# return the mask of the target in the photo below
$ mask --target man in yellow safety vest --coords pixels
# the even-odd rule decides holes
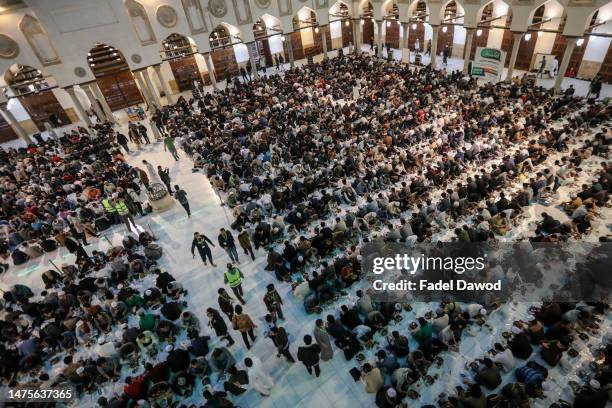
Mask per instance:
[[[241,284],[244,277],[241,271],[238,267],[233,266],[232,263],[227,263],[227,270],[224,274],[224,283],[229,285],[234,294],[239,301],[244,305],[245,303],[244,299],[242,298],[243,292]]]
[[[116,212],[121,219],[125,224],[129,232],[132,228],[130,222],[135,226],[136,226],[133,216],[132,216],[128,207],[123,199],[119,197],[116,192],[113,196],[113,202]]]
[[[113,225],[117,223],[118,222],[116,209],[111,200],[107,197],[106,197],[101,200],[102,205],[109,220],[109,223]]]

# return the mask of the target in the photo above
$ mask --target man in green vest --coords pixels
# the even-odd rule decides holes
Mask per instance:
[[[243,306],[245,303],[244,299],[242,298],[243,292],[241,284],[244,277],[241,271],[238,267],[233,266],[232,263],[227,263],[227,270],[224,274],[224,283],[229,285],[238,300],[239,300]]]
[[[174,139],[170,136],[169,135],[164,138],[164,151],[169,151],[175,160],[178,161],[179,159],[178,153],[176,148],[175,146]]]
[[[132,230],[130,223],[135,227],[136,225],[133,216],[132,216],[128,207],[124,200],[115,193],[113,196],[113,203],[117,213],[120,218],[125,224],[129,232]]]
[[[101,201],[103,207],[105,211],[106,215],[109,220],[109,223],[115,225],[118,221],[117,216],[117,212],[115,207],[111,201],[108,197],[104,197]]]

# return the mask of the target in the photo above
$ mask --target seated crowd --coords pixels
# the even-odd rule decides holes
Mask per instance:
[[[610,199],[612,168],[608,162],[610,108],[597,103],[585,106],[580,98],[554,95],[551,90],[514,84],[479,84],[457,72],[435,71],[364,56],[349,55],[248,82],[235,81],[224,90],[168,105],[153,116],[160,132],[172,136],[193,161],[195,171],[203,171],[234,213],[232,227],[245,251],[252,246],[267,257],[267,270],[283,285],[291,285],[295,301],[302,302],[307,313],[319,314],[296,357],[318,377],[320,361],[332,359],[336,347],[348,361],[354,358],[361,364],[346,375],[362,381],[378,407],[398,407],[417,403],[426,389],[441,390],[436,404],[446,407],[531,406],[533,399],[549,397],[551,371],[568,373],[587,360],[572,388],[573,402],[555,401],[558,406],[605,407],[612,387],[612,350],[608,304],[545,302],[528,310],[528,321],[517,319],[509,308],[492,297],[482,304],[453,302],[405,304],[373,301],[362,276],[360,247],[367,242],[486,241],[608,241],[599,229]],[[229,348],[234,344],[221,313],[210,307],[206,314],[218,340],[203,334],[199,317],[188,311],[184,288],[157,264],[162,252],[150,234],[143,233],[104,253],[87,254],[78,241],[101,232],[95,220],[106,211],[99,199],[126,200],[132,214],[142,213],[142,204],[130,192],[148,188],[145,171],[126,165],[116,144],[98,145],[92,130],[82,129],[57,141],[4,154],[4,207],[6,244],[4,252],[19,250],[63,233],[78,256],[76,264],[45,273],[46,290],[38,296],[21,284],[4,294],[0,335],[0,367],[5,384],[34,385],[71,384],[79,393],[96,395],[96,389],[124,378],[125,388],[97,399],[101,407],[154,406],[188,406],[181,401],[190,398],[208,407],[233,407],[249,385],[262,395],[270,395],[274,383],[255,357],[238,364]],[[279,324],[282,300],[272,285],[267,285],[267,334],[282,357],[294,362],[286,332]],[[217,303],[246,342],[255,341],[252,319],[222,288]],[[445,371],[445,360],[458,358],[466,337],[485,336],[490,351],[465,364],[461,373]],[[96,128],[98,137],[119,138],[108,124]],[[551,207],[535,219],[530,212],[535,206]],[[592,359],[577,352],[586,346],[592,349]],[[505,325],[489,324],[496,314]],[[49,360],[53,372],[43,368]],[[74,152],[69,145],[82,143]]]

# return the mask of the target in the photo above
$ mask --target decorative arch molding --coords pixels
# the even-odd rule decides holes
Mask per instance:
[[[48,66],[62,63],[61,60],[48,35],[37,18],[29,14],[24,15],[19,24],[19,29],[25,37],[40,62],[44,66]]]
[[[208,32],[208,27],[207,27],[203,9],[200,0],[181,0],[182,6],[192,35]]]
[[[292,6],[291,0],[277,0],[279,15],[279,17],[287,16],[291,16],[293,15]]]
[[[232,0],[234,12],[238,25],[252,24],[253,22],[251,10],[249,0]]]
[[[156,43],[156,38],[147,14],[145,9],[140,3],[135,0],[125,0],[124,5],[128,13],[132,27],[142,46],[154,44]]]

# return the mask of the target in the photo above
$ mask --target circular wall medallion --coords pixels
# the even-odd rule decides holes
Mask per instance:
[[[76,67],[74,70],[74,74],[78,77],[85,77],[87,73],[87,71],[82,67]]]
[[[19,53],[19,47],[16,41],[15,41],[9,36],[4,34],[0,34],[0,58],[10,59],[15,58]]]
[[[131,61],[137,64],[141,63],[142,61],[142,57],[138,54],[132,54],[130,58],[131,58]]]
[[[271,0],[256,0],[256,2],[257,6],[263,9],[267,9],[270,5],[271,4]]]
[[[158,7],[156,12],[156,16],[159,23],[166,28],[170,28],[174,27],[177,23],[178,16],[174,8],[168,5],[162,5]]]
[[[225,16],[227,12],[227,7],[224,0],[210,0],[209,3],[208,7],[210,12],[214,17],[221,18]]]

